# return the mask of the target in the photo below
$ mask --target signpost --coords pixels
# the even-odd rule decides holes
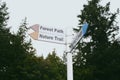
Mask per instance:
[[[71,50],[70,51],[71,53],[73,49],[75,49],[77,44],[82,38],[86,33],[88,27],[88,23],[86,22],[85,22],[82,27],[82,28],[75,37],[73,41],[72,42],[69,47],[70,47]]]
[[[86,33],[88,26],[87,22],[85,22],[82,27],[82,28],[78,33],[75,38],[72,42],[70,46],[69,45],[70,49],[70,52],[67,53],[67,80],[73,80],[73,68],[72,55],[73,50],[75,49],[78,43]]]
[[[31,29],[35,32],[33,32],[29,34],[33,39],[47,42],[61,44],[65,44],[65,31],[62,29],[55,28],[51,27],[53,28],[49,27],[41,26],[38,24],[36,24],[30,27],[30,29]],[[78,33],[75,38],[72,42],[69,47],[70,47],[70,51],[68,52],[67,53],[67,80],[73,80],[73,67],[72,63],[73,65],[72,58],[72,53],[73,51],[76,47],[78,43],[86,33],[88,26],[87,22],[85,22],[82,27],[82,28]]]

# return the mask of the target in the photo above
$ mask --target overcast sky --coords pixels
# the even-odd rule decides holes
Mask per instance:
[[[78,26],[78,20],[77,15],[80,14],[80,10],[84,9],[83,8],[82,6],[87,3],[87,0],[2,0],[6,2],[9,9],[8,10],[10,17],[8,24],[8,26],[10,26],[12,27],[12,31],[16,31],[18,28],[18,27],[24,18],[27,17],[28,26],[30,26],[34,24],[38,24],[48,26],[59,27],[68,29],[67,30],[68,34],[73,34],[69,32],[73,31],[72,30],[72,28]],[[43,42],[39,41],[32,40],[33,47],[37,50],[37,54],[38,56],[42,55],[46,57],[48,53],[52,51],[55,47],[58,56],[62,56],[64,49],[65,51],[65,46],[63,45],[56,44]],[[101,4],[104,5],[108,2],[110,1],[111,2],[111,6],[110,7],[112,12],[114,12],[118,9],[116,8],[120,8],[120,1],[118,0],[102,0]],[[119,17],[116,19],[120,20],[120,14]],[[119,23],[120,25],[120,22]]]

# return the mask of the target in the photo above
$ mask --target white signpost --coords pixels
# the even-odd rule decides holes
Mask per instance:
[[[67,53],[67,80],[73,80],[73,68],[72,55],[73,50],[75,49],[78,43],[86,33],[88,26],[89,25],[85,22],[82,27],[82,28],[78,33],[75,38],[72,42],[70,46],[69,45],[70,49],[70,52]]]
[[[65,31],[62,29],[47,27],[41,26],[38,24],[36,24],[30,27],[30,29],[31,29],[35,32],[33,32],[29,34],[33,39],[47,42],[61,44],[65,44]],[[68,47],[70,47],[70,51],[68,52],[67,53],[67,80],[73,80],[73,69],[72,54],[73,50],[75,49],[78,43],[82,38],[85,34],[87,30],[88,26],[89,25],[85,22],[82,27],[82,28],[78,33],[75,38],[72,42],[70,46]]]

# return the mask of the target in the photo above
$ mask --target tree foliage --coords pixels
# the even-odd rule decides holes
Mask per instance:
[[[45,60],[42,56],[40,57],[36,57],[35,54],[36,53],[34,48],[32,47],[31,40],[28,40],[27,36],[26,35],[27,29],[27,25],[26,18],[24,19],[19,27],[19,28],[16,34],[14,32],[14,34],[10,32],[10,28],[6,28],[7,26],[7,22],[9,18],[9,16],[7,10],[9,8],[7,8],[5,3],[0,2],[0,80],[65,80],[66,78],[66,67],[62,60],[57,56],[54,50],[51,55],[50,53],[46,59]]]
[[[120,48],[120,44],[118,39],[116,39],[116,34],[117,36],[119,28],[117,25],[116,18],[118,13],[117,12],[113,13],[110,12],[110,2],[109,2],[104,6],[100,5],[100,1],[102,0],[90,0],[86,6],[85,4],[83,10],[81,10],[81,14],[79,16],[78,14],[79,21],[79,25],[83,24],[83,23],[85,19],[87,23],[88,22],[89,25],[88,30],[86,34],[82,40],[78,45],[77,48],[79,51],[75,57],[75,62],[74,67],[75,73],[75,79],[77,80],[81,79],[82,80],[119,80],[120,78],[118,75],[120,70],[120,65],[119,63],[120,59],[117,57],[120,57],[120,52],[119,54]],[[80,28],[81,30],[81,26],[77,26]]]
[[[66,66],[62,60],[57,56],[56,55],[55,49],[52,53],[51,55],[50,53],[46,59],[46,61],[49,65],[49,67],[50,71],[49,69],[50,73],[49,73],[51,77],[51,78],[48,79],[55,80],[66,80]]]
[[[5,3],[0,3],[0,76],[1,80],[2,80],[2,79],[5,73],[6,75],[8,68],[8,67],[10,64],[6,59],[9,59],[9,54],[10,56],[9,51],[10,50],[6,50],[10,48],[10,38],[11,34],[10,33],[10,29],[5,27],[7,25],[7,21],[9,17],[8,18],[8,13],[6,12],[7,8]],[[6,55],[6,58],[5,57]]]

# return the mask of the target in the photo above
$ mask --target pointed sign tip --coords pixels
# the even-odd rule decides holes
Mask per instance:
[[[36,24],[30,27],[30,28],[34,30],[35,32],[39,32],[39,24]]]
[[[31,37],[36,40],[38,40],[38,32],[34,32],[29,34],[30,36]]]

